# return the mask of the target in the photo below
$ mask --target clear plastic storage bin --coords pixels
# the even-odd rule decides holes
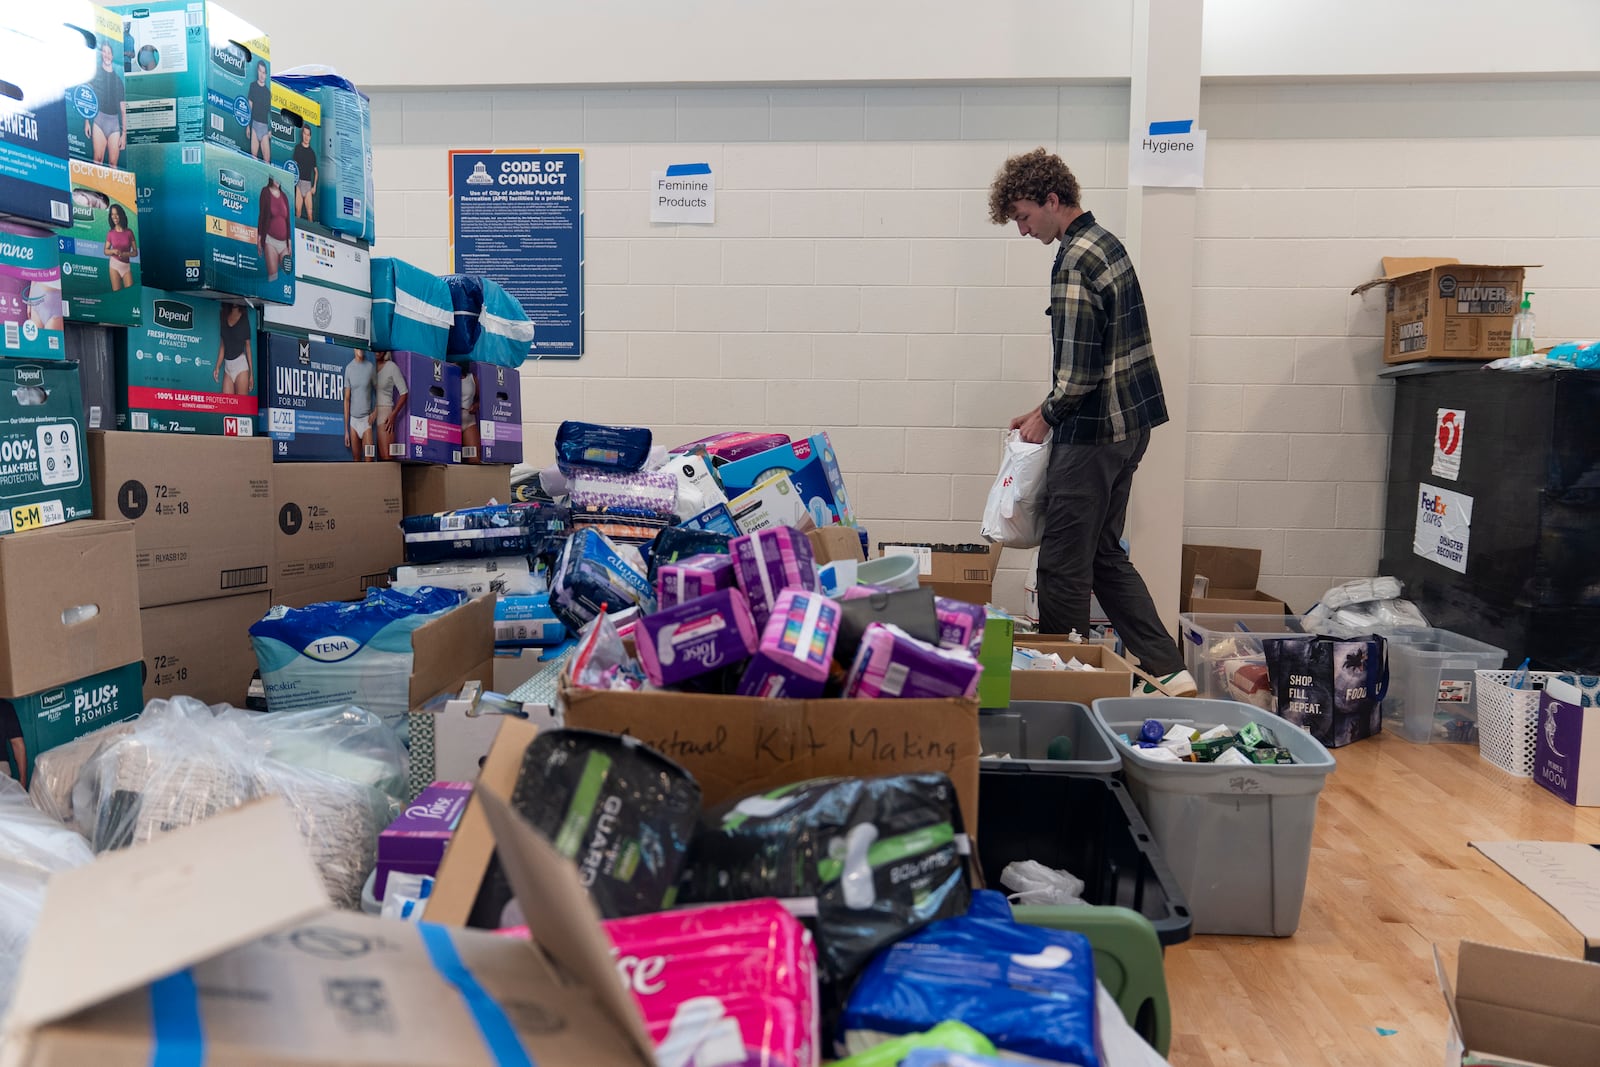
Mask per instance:
[[[982,766],[1000,766],[1014,770],[1113,775],[1120,769],[1121,761],[1117,747],[1095,726],[1090,709],[1081,703],[1013,702],[1008,709],[982,711],[978,717],[983,757]],[[1071,749],[1071,758],[1064,760],[1049,758],[1050,745],[1058,738],[1065,738]]]
[[[1186,667],[1195,680],[1200,698],[1236,700],[1248,703],[1267,711],[1274,710],[1273,696],[1267,680],[1266,662],[1260,638],[1298,636],[1304,633],[1301,615],[1242,615],[1186,613],[1180,617],[1180,643],[1183,649]]]
[[[1304,896],[1318,796],[1335,763],[1328,750],[1305,731],[1268,712],[1232,701],[1131,698],[1096,700],[1094,718],[1110,742],[1120,745],[1127,785],[1190,906],[1194,933],[1288,937],[1296,930]],[[1252,721],[1269,730],[1297,762],[1284,765],[1236,765],[1155,761],[1117,739],[1119,734],[1137,735],[1142,722],[1153,717],[1167,727],[1179,723],[1201,729],[1223,724],[1237,730]]]
[[[1505,663],[1506,651],[1445,629],[1402,630],[1387,635],[1390,684],[1384,703],[1384,723],[1407,740],[1418,743],[1439,742],[1474,744],[1478,742],[1477,671],[1498,671]]]

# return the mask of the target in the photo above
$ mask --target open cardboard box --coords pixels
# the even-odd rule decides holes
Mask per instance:
[[[1428,360],[1491,360],[1508,355],[1513,320],[1522,299],[1526,268],[1536,265],[1463,264],[1453,257],[1387,257],[1382,258],[1382,275],[1352,289],[1353,296],[1376,286],[1387,286],[1384,361],[1389,365]]]
[[[1453,987],[1437,947],[1433,950],[1437,976],[1451,1016],[1451,1026],[1445,1063],[1480,1067],[1592,1067],[1600,1056],[1600,964],[1513,950],[1464,940],[1461,944]]]
[[[1076,657],[1080,662],[1100,669],[1093,671],[1012,670],[1011,675],[1011,700],[1018,701],[1069,702],[1090,705],[1098,698],[1127,698],[1132,691],[1133,677],[1131,666],[1111,649],[1099,644],[1064,642],[1023,635],[1016,639],[1016,646],[1049,653],[1058,653],[1064,661]]]
[[[937,596],[985,606],[993,600],[993,586],[998,569],[1002,547],[994,544],[975,544],[957,545],[903,542],[880,542],[879,551],[881,556],[910,555],[919,561],[919,585],[933,588]]]
[[[494,668],[494,596],[488,595],[473,599],[419,627],[411,636],[413,659],[409,696],[411,706],[415,709],[440,693],[458,691],[463,683],[472,680],[491,681]]]
[[[1283,615],[1289,610],[1284,602],[1256,589],[1260,573],[1261,551],[1257,549],[1185,544],[1182,548],[1180,579],[1180,612],[1250,615]],[[1208,587],[1203,596],[1195,596],[1193,589],[1197,574],[1208,579]]]
[[[530,941],[431,924],[407,924],[331,909],[290,809],[279,798],[260,801],[138,847],[103,855],[89,866],[53,875],[22,969],[0,1047],[4,1067],[91,1063],[101,1067],[144,1067],[150,1063],[218,1061],[250,1067],[335,1063],[379,1067],[471,1067],[536,1062],[547,1067],[651,1067],[654,1051],[631,997],[615,978],[609,944],[573,867],[497,797],[476,797],[530,927]]]

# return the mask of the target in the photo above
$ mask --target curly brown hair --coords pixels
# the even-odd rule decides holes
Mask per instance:
[[[1063,206],[1079,207],[1080,187],[1078,181],[1060,157],[1042,147],[1009,158],[999,170],[990,188],[989,205],[991,222],[1004,226],[1012,217],[1012,205],[1018,200],[1029,200],[1042,204],[1050,193],[1055,193]]]

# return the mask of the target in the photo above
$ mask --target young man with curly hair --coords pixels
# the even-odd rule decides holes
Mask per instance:
[[[1038,589],[1042,633],[1088,632],[1092,592],[1140,666],[1173,695],[1194,695],[1195,685],[1141,578],[1121,544],[1133,476],[1147,449],[1152,429],[1169,421],[1140,285],[1124,245],[1080,206],[1080,185],[1062,159],[1042,148],[1007,159],[990,188],[990,220],[999,226],[1015,219],[1020,235],[1059,246],[1050,274],[1050,314],[1054,387],[1040,406],[1012,420],[1010,427],[1032,444],[1052,439],[1044,535],[1039,552]]]

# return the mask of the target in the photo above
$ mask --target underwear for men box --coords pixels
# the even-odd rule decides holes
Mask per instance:
[[[142,663],[136,662],[27,696],[0,701],[0,735],[12,775],[26,785],[36,759],[42,753],[72,741],[102,727],[137,717],[143,711],[142,686]]]
[[[143,324],[118,335],[116,428],[124,430],[208,434],[243,437],[254,436],[258,409],[256,382],[259,372],[255,312],[247,304],[190,297],[145,286],[142,291]]]
[[[196,0],[145,0],[139,3],[112,6],[123,18],[129,144],[211,142],[247,156],[269,159],[271,150],[270,43],[268,34],[213,3]]]
[[[90,57],[82,35],[64,24],[53,0],[42,6],[7,5],[0,31],[0,66],[6,86],[0,94],[0,213],[46,226],[61,226],[70,223],[66,98],[68,87],[87,76]]]
[[[316,224],[297,219],[295,233],[295,298],[293,304],[268,304],[264,309],[264,321],[271,330],[363,348],[370,346],[372,308],[370,255],[365,242],[331,232]]]
[[[273,458],[278,461],[356,462],[374,460],[377,455],[373,381],[377,370],[373,352],[316,341],[264,332],[259,335],[262,353],[261,400],[263,428],[273,443]]]
[[[130,168],[139,176],[138,209],[142,224],[144,281],[171,291],[205,291],[285,304],[295,301],[295,252],[292,177],[284,170],[213,144],[138,144],[129,149]]]
[[[9,533],[92,517],[92,508],[78,370],[74,362],[0,361],[0,533]]]
[[[70,164],[72,184],[72,227],[59,232],[62,308],[65,319],[113,325],[137,326],[142,324],[141,292],[142,270],[137,203],[137,183],[135,174],[75,159]]]
[[[379,352],[375,386],[380,458],[428,463],[461,463],[461,368],[411,351]]]
[[[0,219],[0,331],[0,356],[58,360],[65,358],[60,264],[57,238],[49,231],[24,223]]]
[[[122,16],[104,7],[81,0],[67,0],[68,12],[64,22],[69,28],[79,31],[79,37],[68,43],[74,49],[76,76],[82,80],[68,89],[65,101],[68,152],[74,158],[116,166],[127,128],[125,85],[124,26]],[[86,57],[75,56],[78,47],[85,49]]]
[[[461,394],[462,461],[467,463],[515,464],[523,461],[521,377],[516,369],[485,363],[470,363],[462,372]]]

